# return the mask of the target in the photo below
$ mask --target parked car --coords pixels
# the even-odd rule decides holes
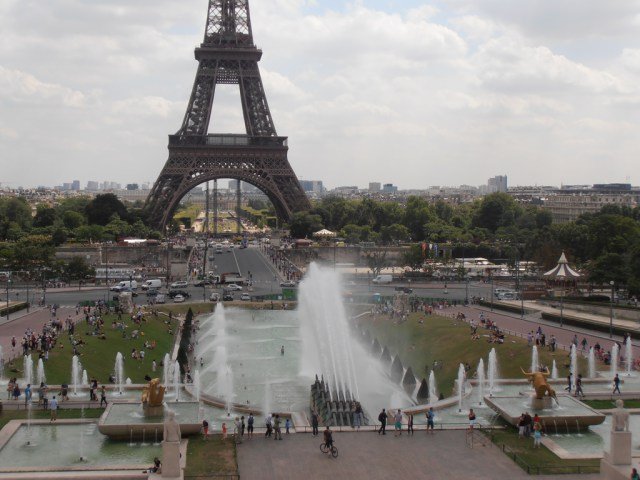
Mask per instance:
[[[146,296],[149,297],[153,297],[157,296],[159,292],[158,291],[157,289],[149,289],[148,291],[147,289]]]
[[[233,294],[229,293],[224,293],[222,299],[224,301],[233,301],[234,299],[234,298]]]
[[[168,295],[170,298],[174,298],[175,296],[180,295],[184,297],[185,298],[189,298],[190,296],[191,295],[187,292],[183,290],[171,290],[168,294]]]
[[[154,302],[158,304],[163,304],[166,302],[166,298],[164,294],[159,294],[155,297]]]
[[[291,281],[284,281],[280,283],[280,286],[283,287],[294,287],[298,284],[294,281],[290,280]]]
[[[188,287],[188,282],[186,281],[177,281],[172,283],[171,282],[170,288],[174,289],[179,288],[184,288]]]
[[[226,289],[230,291],[242,291],[243,289],[243,287],[237,284],[233,283],[226,285]]]
[[[179,294],[173,297],[173,301],[176,303],[181,303],[185,301],[185,297]]]
[[[250,301],[251,299],[249,293],[242,293],[240,299],[243,301]]]
[[[220,301],[220,294],[217,292],[212,292],[209,298],[209,300],[213,302],[217,302]]]
[[[196,287],[202,287],[208,285],[212,285],[213,283],[211,280],[207,279],[200,279],[202,280],[198,280],[192,284]]]

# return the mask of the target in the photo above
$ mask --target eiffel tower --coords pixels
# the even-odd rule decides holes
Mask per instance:
[[[252,184],[268,196],[281,220],[289,220],[294,212],[310,208],[310,204],[287,158],[287,138],[277,135],[264,90],[258,65],[263,52],[255,46],[253,40],[248,0],[209,0],[207,21],[203,44],[195,49],[195,57],[199,64],[190,99],[182,125],[177,133],[169,136],[169,157],[146,201],[145,207],[150,225],[163,229],[170,220],[181,199],[193,188],[205,182],[222,178],[236,179]],[[208,134],[216,84],[239,84],[246,134]]]

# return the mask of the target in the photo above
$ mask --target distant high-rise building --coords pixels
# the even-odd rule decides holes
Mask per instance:
[[[99,182],[95,181],[88,181],[86,186],[86,190],[91,191],[95,191],[99,190],[100,186]]]
[[[507,179],[507,175],[500,175],[489,179],[487,183],[487,193],[494,193],[498,192],[505,193],[508,191]]]
[[[381,188],[381,183],[379,182],[371,182],[369,183],[369,187],[368,189],[369,193],[376,193],[380,192]]]
[[[398,187],[393,185],[393,184],[388,183],[390,184],[384,184],[382,188],[382,192],[385,193],[390,194],[397,193],[398,189]]]
[[[80,189],[80,181],[78,180],[73,180],[72,184],[71,185],[71,190],[75,191],[79,191]]]
[[[310,192],[315,193],[321,193],[324,191],[323,182],[316,180],[300,180],[300,184],[303,190],[308,193]]]
[[[61,190],[66,191],[72,190],[72,183],[68,182],[66,182],[62,184]]]

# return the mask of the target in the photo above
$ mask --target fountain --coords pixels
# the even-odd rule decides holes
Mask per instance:
[[[484,394],[485,386],[485,373],[484,360],[481,358],[479,361],[477,369],[478,401],[478,405],[483,405]]]
[[[110,438],[118,440],[128,440],[132,444],[136,439],[145,442],[146,431],[153,432],[156,428],[161,432],[166,411],[173,412],[181,426],[183,434],[190,435],[199,433],[201,426],[199,418],[199,410],[200,406],[198,402],[165,402],[165,387],[161,384],[159,378],[154,378],[143,389],[140,404],[125,402],[110,402],[98,424],[99,431]]]
[[[201,385],[200,372],[199,370],[195,370],[193,382],[193,385],[194,395],[197,402],[200,402],[200,395]]]
[[[537,346],[533,344],[532,348],[531,361],[530,372],[535,372],[539,371],[540,366],[539,362],[539,358]]]
[[[575,345],[576,344],[572,344],[570,354],[570,363],[571,381],[571,385],[572,391],[575,391],[576,387],[578,371],[577,353],[577,349]]]
[[[88,374],[85,368],[84,370],[83,368],[82,373],[81,380],[81,384],[84,386],[89,386],[89,383]]]
[[[81,383],[81,376],[82,368],[81,364],[77,355],[74,355],[72,358],[71,382],[72,388],[72,392],[74,396],[77,395],[77,391],[78,387]]]
[[[595,356],[595,352],[593,347],[590,347],[588,357],[588,366],[589,378],[596,378],[597,374],[596,369]]]
[[[24,379],[25,384],[33,384],[33,363],[32,358],[30,354],[23,357],[23,361]]]
[[[626,337],[625,349],[626,371],[626,376],[632,376],[633,362],[633,353],[631,341],[631,337],[630,335]]]
[[[115,371],[115,383],[119,394],[123,394],[124,388],[124,376],[123,355],[119,351],[116,356],[114,371]]]
[[[171,358],[170,356],[167,352],[164,356],[163,363],[163,386],[168,387],[171,382],[170,374]]]
[[[459,366],[456,384],[458,401],[458,411],[462,413],[462,407],[464,395],[465,379],[465,368],[462,362]]]
[[[615,377],[618,372],[619,350],[618,344],[614,343],[611,350],[611,354],[610,373],[611,377]]]
[[[44,369],[44,363],[42,358],[39,358],[37,366],[36,381],[36,383],[38,386],[45,382],[46,382],[46,377]]]
[[[571,396],[563,396],[557,397],[555,391],[547,381],[548,372],[523,372],[535,389],[528,406],[523,405],[522,396],[512,397],[485,397],[485,402],[505,420],[516,427],[524,407],[536,414],[547,424],[564,422],[568,431],[575,427],[578,431],[585,430],[588,426],[601,424],[605,418],[604,414],[596,411]]]
[[[175,400],[178,401],[180,400],[180,382],[181,376],[180,365],[176,360],[173,364],[172,373],[173,371],[173,388],[175,396]]]
[[[558,371],[555,358],[554,360],[553,358],[552,365],[551,378],[554,379],[558,379],[559,377]]]
[[[494,347],[492,348],[489,354],[488,359],[488,372],[489,394],[492,395],[496,390],[497,392],[496,386],[499,375],[498,365],[496,352]]]
[[[429,403],[434,404],[432,403],[436,403],[439,399],[437,392],[437,386],[436,381],[435,374],[433,370],[431,370],[429,376],[428,380],[429,392]]]
[[[266,416],[270,414],[271,412],[271,384],[269,380],[267,380],[265,384],[265,391],[263,407],[263,414]]]

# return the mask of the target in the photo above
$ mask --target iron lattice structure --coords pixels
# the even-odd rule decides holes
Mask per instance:
[[[150,223],[160,228],[165,227],[181,199],[191,190],[202,183],[219,178],[237,179],[254,185],[266,194],[273,204],[279,218],[289,220],[294,212],[310,208],[310,204],[287,158],[287,137],[278,137],[268,105],[258,66],[263,51],[254,46],[248,0],[210,0],[203,44],[194,51],[199,64],[190,99],[181,128],[176,134],[169,136],[169,157],[146,202]],[[208,134],[216,84],[234,84],[239,86],[246,134]]]

